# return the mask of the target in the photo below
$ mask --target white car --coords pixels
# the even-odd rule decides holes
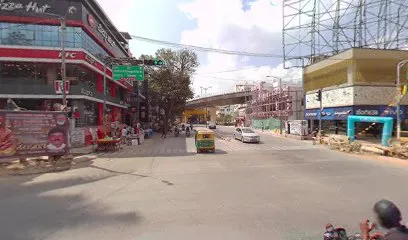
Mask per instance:
[[[216,129],[216,122],[212,121],[209,121],[208,124],[208,128],[211,129]]]
[[[233,136],[234,138],[242,141],[243,143],[248,142],[252,142],[259,143],[260,141],[260,137],[255,131],[250,128],[245,128],[245,127],[243,128],[236,128],[233,134]]]

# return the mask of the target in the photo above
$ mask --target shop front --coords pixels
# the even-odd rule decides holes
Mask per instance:
[[[324,108],[322,112],[322,130],[329,133],[338,134],[346,134],[347,126],[347,118],[349,115],[366,116],[379,116],[390,117],[394,118],[395,123],[396,122],[397,114],[396,107],[392,107],[383,105],[379,105],[369,106],[365,105],[363,106],[352,106],[346,107],[328,108]],[[320,113],[319,109],[308,109],[304,111],[305,119],[308,120],[310,130],[318,129],[319,123]],[[407,111],[408,109],[406,105],[402,105],[400,109],[400,114],[402,121],[402,131],[408,131]],[[368,127],[371,123],[358,123],[356,126],[356,131],[358,132],[362,131]]]
[[[327,132],[337,134],[345,134],[347,127],[347,117],[353,114],[353,107],[338,107],[336,108],[324,108],[322,112],[322,129]],[[319,109],[309,109],[305,111],[305,119],[308,120],[309,130],[312,131],[318,128],[319,126],[320,113]]]

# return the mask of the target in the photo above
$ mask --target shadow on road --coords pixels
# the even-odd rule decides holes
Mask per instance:
[[[53,239],[54,234],[63,230],[86,226],[90,228],[104,228],[111,225],[120,226],[125,224],[133,225],[141,220],[139,214],[133,211],[117,213],[109,212],[109,207],[100,202],[101,199],[94,200],[86,199],[82,194],[78,194],[78,188],[108,178],[105,177],[85,179],[80,177],[54,181],[36,180],[34,176],[9,177],[0,185],[0,228],[2,239],[16,239],[20,240],[43,239]],[[113,192],[107,192],[104,196],[108,197]]]
[[[125,172],[117,171],[101,167],[95,166],[96,165],[91,165],[90,168],[92,168],[104,171],[115,174],[116,175],[127,175],[144,178],[150,178],[156,180],[157,180],[170,186],[172,186],[175,184],[169,181],[154,177],[148,175],[138,174],[130,172]]]
[[[152,157],[176,157],[193,156],[197,154],[196,149],[194,143],[194,137],[186,137],[184,131],[177,137],[170,135],[164,139],[160,138],[160,135],[156,134],[150,139],[146,139],[142,145],[134,146],[125,146],[120,150],[116,152],[97,153],[98,156],[102,158],[115,158]]]

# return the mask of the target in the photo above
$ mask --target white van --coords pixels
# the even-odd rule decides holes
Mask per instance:
[[[212,121],[209,121],[208,124],[208,128],[211,129],[216,129],[216,122]]]

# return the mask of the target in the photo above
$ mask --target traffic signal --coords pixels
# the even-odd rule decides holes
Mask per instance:
[[[155,59],[151,60],[144,60],[144,65],[157,66],[161,66],[165,64],[163,60],[158,59]]]
[[[408,85],[404,85],[402,86],[401,87],[401,95],[405,96],[407,94],[408,90]]]
[[[319,103],[322,99],[322,91],[320,90],[318,90],[316,94],[316,99]]]

